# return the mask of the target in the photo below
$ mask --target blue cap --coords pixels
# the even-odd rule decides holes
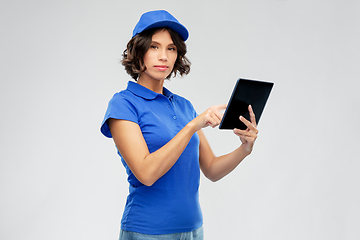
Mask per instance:
[[[157,27],[168,27],[173,30],[177,32],[183,40],[185,42],[188,38],[189,34],[186,28],[174,17],[171,14],[164,10],[157,10],[153,11],[150,11],[145,13],[141,16],[139,21],[135,27],[133,31],[133,37],[142,32],[145,30]]]

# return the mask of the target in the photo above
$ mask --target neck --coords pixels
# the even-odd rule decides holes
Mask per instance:
[[[157,93],[162,94],[163,94],[163,89],[164,79],[160,80],[159,80],[152,78],[148,75],[143,73],[144,74],[141,74],[137,81],[137,83]]]

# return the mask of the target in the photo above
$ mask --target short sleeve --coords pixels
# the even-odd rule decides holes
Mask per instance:
[[[132,121],[133,122],[138,123],[138,114],[136,108],[130,101],[125,98],[119,93],[118,93],[113,96],[113,97],[109,102],[108,107],[103,120],[101,126],[100,130],[102,134],[109,138],[113,138],[112,137],[108,123],[108,119],[112,118],[117,119]]]

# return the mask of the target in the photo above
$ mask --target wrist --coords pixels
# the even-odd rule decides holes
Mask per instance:
[[[197,132],[196,126],[194,122],[192,121],[191,121],[187,124],[186,124],[184,128],[185,128],[193,134],[196,132]]]
[[[246,146],[246,144],[241,144],[240,148],[241,148],[246,156],[250,155],[252,151],[252,147]]]

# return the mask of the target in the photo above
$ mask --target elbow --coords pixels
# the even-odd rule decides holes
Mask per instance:
[[[134,166],[129,168],[138,181],[144,185],[149,187],[153,185],[158,179],[156,176],[157,173],[150,167],[145,165],[146,164],[141,164],[141,166],[136,167]]]
[[[139,181],[142,182],[145,186],[150,187],[156,182],[154,181]]]
[[[150,187],[155,183],[157,179],[153,178],[155,177],[143,175],[139,174],[140,175],[135,175],[135,176],[140,182],[146,186]]]
[[[209,178],[212,182],[216,182],[220,180],[222,178],[220,177],[212,177],[210,178],[209,176],[208,180]]]
[[[219,181],[222,177],[221,176],[217,176],[214,174],[207,173],[206,175],[204,172],[205,177],[209,179],[210,181],[215,182]]]

